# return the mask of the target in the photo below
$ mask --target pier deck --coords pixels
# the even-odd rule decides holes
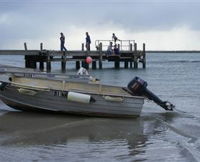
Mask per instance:
[[[26,42],[24,45],[25,50],[0,50],[0,55],[20,55],[24,56],[25,60],[25,67],[28,68],[37,68],[37,64],[39,61],[39,67],[42,71],[44,68],[44,63],[46,63],[46,69],[47,71],[51,71],[51,63],[54,62],[61,62],[61,68],[64,72],[66,69],[66,64],[68,61],[72,61],[76,62],[76,69],[78,69],[82,66],[88,69],[89,65],[85,62],[86,57],[90,56],[92,59],[92,69],[96,69],[97,67],[97,61],[98,63],[99,70],[103,68],[103,62],[106,61],[110,62],[114,62],[114,67],[116,68],[120,68],[120,62],[124,62],[124,68],[132,67],[137,69],[138,67],[138,63],[142,63],[142,67],[146,69],[146,57],[145,44],[143,44],[143,49],[141,50],[137,50],[137,45],[135,42],[134,45],[130,44],[128,50],[122,50],[122,47],[118,54],[112,54],[108,55],[106,50],[103,50],[102,45],[100,42],[98,50],[96,50],[88,51],[84,50],[84,44],[82,44],[82,50],[71,50],[67,51],[49,50],[43,49],[43,45],[41,42],[40,46],[40,50],[28,50],[27,47]]]

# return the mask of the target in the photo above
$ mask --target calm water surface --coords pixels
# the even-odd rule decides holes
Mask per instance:
[[[134,119],[118,119],[102,118],[48,114],[31,113],[15,111],[0,102],[0,161],[97,161],[153,161],[170,161],[177,162],[200,161],[200,54],[195,54],[187,53],[183,54],[175,53],[167,54],[148,54],[147,59],[147,69],[124,69],[116,70],[112,68],[114,64],[109,64],[105,63],[105,70],[90,70],[90,74],[95,76],[100,79],[103,83],[122,86],[126,86],[129,81],[135,76],[139,76],[148,82],[148,88],[164,100],[168,100],[176,105],[177,111],[173,112],[166,112],[152,102],[146,101],[144,105],[141,117]],[[0,56],[0,64],[13,65],[23,67],[23,58],[19,57],[6,57]],[[59,72],[60,64],[53,64],[54,71]],[[70,69],[66,73],[75,73],[75,70]],[[70,64],[68,68],[75,66]]]

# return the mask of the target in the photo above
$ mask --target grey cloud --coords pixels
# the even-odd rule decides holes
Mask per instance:
[[[83,27],[87,26],[100,27],[111,22],[115,25],[123,28],[126,30],[136,31],[159,30],[168,30],[175,27],[186,25],[195,30],[200,30],[200,21],[198,17],[200,2],[196,1],[182,0],[167,1],[159,0],[97,0],[46,0],[8,0],[0,2],[0,15],[4,14],[8,14],[9,19],[9,23],[1,24],[0,27],[0,36],[5,39],[0,39],[0,44],[7,43],[6,40],[19,39],[28,39],[41,38],[50,35],[54,28],[59,28],[59,26],[65,25],[66,29],[71,25]]]
[[[186,4],[179,4],[181,5],[175,4],[150,4],[142,6],[143,5],[135,5],[135,6],[132,4],[128,6],[122,6],[117,10],[109,11],[109,13],[107,13],[108,20],[112,21],[117,25],[121,25],[125,28],[132,30],[167,30],[172,28],[175,27],[186,25],[192,28],[193,29],[199,30],[200,28],[200,22],[198,16],[199,9],[200,7],[200,3],[196,6],[193,4],[184,3]]]
[[[178,0],[171,1],[153,0],[148,1],[146,0],[106,0],[73,0],[57,0],[59,1],[51,0],[26,0],[28,1],[22,0],[20,1],[8,0],[8,9],[14,6],[19,9],[14,11],[25,15],[31,19],[36,23],[41,22],[47,23],[47,25],[51,25],[50,22],[54,23],[58,23],[67,22],[73,24],[81,24],[85,23],[92,24],[97,24],[100,22],[104,22],[105,24],[110,21],[118,25],[129,28],[135,28],[138,30],[160,29],[160,30],[183,24],[189,24],[193,28],[199,28],[198,13],[200,5],[200,2],[183,0],[182,1]]]

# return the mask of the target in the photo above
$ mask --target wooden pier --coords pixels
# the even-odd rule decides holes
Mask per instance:
[[[130,39],[127,46],[126,44],[126,49],[123,47],[122,43],[118,44],[119,52],[118,54],[112,53],[114,54],[108,55],[106,50],[104,49],[105,45],[104,41],[96,41],[97,45],[96,43],[97,50],[89,51],[85,50],[84,48],[84,44],[82,44],[82,49],[80,50],[59,51],[55,50],[47,50],[43,48],[43,44],[41,42],[40,46],[40,50],[28,50],[27,45],[28,44],[24,43],[24,50],[0,50],[0,55],[24,55],[25,61],[25,67],[28,68],[35,68],[33,69],[39,68],[43,71],[46,66],[46,71],[50,72],[51,70],[51,66],[52,62],[60,62],[62,71],[65,71],[67,62],[71,61],[75,62],[75,68],[78,69],[82,66],[86,68],[87,69],[89,68],[89,64],[87,64],[85,60],[89,55],[92,59],[91,68],[94,69],[98,69],[96,68],[102,69],[103,67],[103,62],[107,61],[109,62],[113,62],[116,69],[120,69],[120,62],[124,62],[124,68],[132,68],[136,69],[138,68],[138,64],[141,63],[142,64],[142,68],[146,68],[146,57],[145,44],[143,44],[143,46],[142,50],[138,50],[137,45],[136,43],[131,43]],[[39,65],[39,67],[36,66]]]

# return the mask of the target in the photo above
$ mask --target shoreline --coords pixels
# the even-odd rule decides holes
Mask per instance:
[[[200,53],[200,50],[146,50],[146,53]]]

